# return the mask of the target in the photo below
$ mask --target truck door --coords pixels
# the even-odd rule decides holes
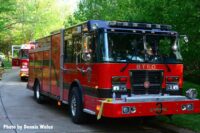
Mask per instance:
[[[20,65],[19,50],[20,52],[21,45],[12,45],[12,66],[15,67],[19,67]]]
[[[82,57],[83,63],[82,70],[84,74],[83,75],[83,81],[87,87],[88,86],[91,87],[96,85],[98,81],[96,78],[97,70],[95,70],[96,54],[96,46],[97,44],[95,34],[91,34],[85,33],[83,37],[82,48]],[[85,107],[87,107],[89,109],[94,109],[96,104],[95,105],[95,100],[85,100]],[[86,94],[85,97],[86,99]]]
[[[81,54],[83,62],[83,67],[82,65],[83,71],[87,74],[83,75],[87,77],[84,78],[84,82],[88,84],[91,84],[91,78],[92,74],[91,76],[92,69],[91,62],[93,61],[92,56],[93,56],[92,53],[94,52],[92,48],[92,40],[93,40],[91,35],[89,34],[85,34],[83,37],[82,48],[82,52]]]

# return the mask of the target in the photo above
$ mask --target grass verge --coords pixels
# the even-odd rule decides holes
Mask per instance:
[[[159,117],[158,118],[158,119],[167,123],[169,123],[177,126],[180,127],[186,128],[192,130],[196,132],[200,132],[200,114],[188,114],[186,115],[174,115],[171,120],[168,118],[163,116]],[[198,91],[198,98],[200,98],[200,85],[189,82],[185,82],[184,84],[183,91],[184,93],[186,89],[191,88],[196,88]]]

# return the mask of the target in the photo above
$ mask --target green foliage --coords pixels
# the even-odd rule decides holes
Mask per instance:
[[[165,56],[169,56],[170,52],[168,51],[171,51],[171,40],[170,40],[166,38],[165,38],[161,40],[160,40],[159,44],[159,48],[160,54]]]
[[[9,43],[11,39],[10,34],[11,34],[10,29],[13,24],[13,23],[9,21],[11,21],[11,17],[10,17],[13,13],[15,10],[15,0],[0,0],[0,28],[0,52],[2,52],[6,55],[8,55],[8,51],[10,50],[10,45]]]
[[[12,66],[11,62],[6,60],[3,61],[4,65],[5,70],[6,69],[10,69]]]
[[[200,69],[195,70],[193,69],[191,70],[184,71],[186,72],[184,74],[185,80],[198,84],[200,84],[199,82],[200,76]]]
[[[33,40],[46,36],[50,34],[50,32],[57,30],[63,27],[64,27],[64,19],[72,13],[67,9],[71,8],[63,0],[0,0],[0,51],[4,53],[5,55],[9,56],[9,53],[8,53],[11,49],[11,45],[22,44],[26,43]]]
[[[14,0],[0,0],[0,4],[1,2],[0,7],[0,31],[5,30],[5,29],[10,27],[10,25],[8,24],[10,20],[10,17],[7,15],[10,15],[15,9]]]
[[[31,1],[23,0],[18,0],[17,3],[16,2],[18,8],[17,9],[15,13],[15,16],[18,21],[19,22],[15,25],[15,29],[17,34],[15,34],[16,42],[17,44],[21,44],[37,38],[37,39],[50,34],[50,32],[61,28],[62,26],[63,28],[64,17],[66,17],[61,14],[61,10],[56,4],[56,0],[43,0],[45,1],[37,0],[29,0]]]

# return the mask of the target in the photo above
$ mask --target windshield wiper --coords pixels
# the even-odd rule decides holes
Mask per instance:
[[[130,63],[131,62],[127,62],[125,66],[121,68],[123,69],[120,70],[120,72],[124,72]]]
[[[125,66],[121,68],[120,72],[124,72],[132,60],[134,56],[136,56],[134,53],[131,57],[131,60],[127,58],[128,61]]]
[[[166,61],[166,60],[162,55],[162,59],[163,63],[167,69],[167,72],[171,72],[171,70],[169,66]]]

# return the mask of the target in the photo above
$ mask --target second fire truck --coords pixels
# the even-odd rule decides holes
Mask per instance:
[[[186,97],[182,91],[183,83],[183,70],[182,57],[180,52],[179,39],[179,34],[175,31],[171,30],[171,26],[167,25],[146,23],[124,22],[118,21],[91,20],[81,24],[54,32],[49,36],[37,40],[38,45],[36,49],[32,50],[29,55],[29,78],[27,87],[34,91],[34,97],[40,104],[46,96],[56,99],[60,103],[69,104],[72,120],[76,123],[84,122],[86,114],[97,115],[99,120],[100,116],[114,118],[127,117],[150,116],[167,115],[200,113],[200,100],[196,99],[197,93],[196,89],[189,89],[186,93]]]
[[[29,76],[28,72],[29,60],[29,52],[30,50],[35,48],[35,43],[33,42],[28,42],[30,43],[19,45],[13,45],[12,48],[12,66],[15,67],[19,67],[20,69],[19,76],[21,80],[24,80],[28,78]]]

